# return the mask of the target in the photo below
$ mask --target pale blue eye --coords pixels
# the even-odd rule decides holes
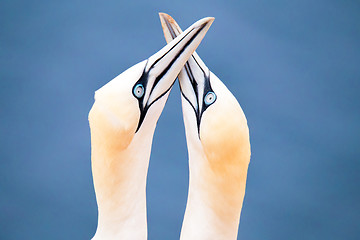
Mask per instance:
[[[133,95],[134,93],[135,97],[140,98],[144,95],[144,88],[142,84],[138,84],[134,87],[133,91]]]
[[[204,100],[205,104],[208,105],[212,104],[216,99],[216,94],[213,92],[208,92],[205,97]]]

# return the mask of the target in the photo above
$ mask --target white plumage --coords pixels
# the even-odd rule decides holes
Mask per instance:
[[[98,207],[98,225],[94,240],[115,239],[139,239],[143,240],[147,238],[146,201],[146,180],[153,135],[157,121],[161,113],[172,86],[180,70],[199,44],[213,21],[213,18],[204,18],[191,26],[182,34],[148,59],[135,65],[118,76],[101,88],[95,94],[95,102],[89,114],[89,120],[91,132],[92,162],[93,179]]]
[[[190,174],[188,199],[180,239],[185,240],[206,240],[204,239],[229,240],[236,239],[245,189],[248,165],[250,160],[250,148],[249,133],[246,118],[239,104],[235,98],[222,82],[208,69],[195,51],[179,74],[179,79],[182,95],[182,105],[189,159],[189,168]],[[166,40],[170,42],[182,32],[176,21],[166,14],[160,12],[160,17]]]

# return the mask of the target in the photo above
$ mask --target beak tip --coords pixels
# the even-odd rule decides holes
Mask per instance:
[[[196,22],[194,28],[197,28],[202,27],[206,25],[207,25],[207,30],[210,27],[215,19],[214,17],[207,17],[203,18]]]
[[[206,17],[201,19],[196,23],[197,27],[204,25],[202,24],[207,24],[211,25],[212,23],[215,19],[214,17]],[[161,20],[166,20],[172,23],[175,23],[175,20],[168,14],[163,12],[159,12],[159,16]]]
[[[176,23],[174,19],[169,15],[165,13],[161,12],[159,12],[159,16],[162,23],[168,22],[172,24]]]
[[[165,20],[169,21],[173,20],[171,16],[165,13],[161,12],[159,12],[159,16],[161,20]]]
[[[208,24],[212,24],[215,19],[214,17],[208,17],[204,18],[205,20],[205,22],[206,20]]]
[[[215,17],[207,17],[204,19],[206,19],[212,22],[215,20]]]

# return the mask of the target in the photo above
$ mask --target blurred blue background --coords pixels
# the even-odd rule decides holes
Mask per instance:
[[[246,195],[240,225],[238,239],[360,239],[359,219],[360,215],[360,145],[360,3],[356,1],[312,1],[308,0],[280,1],[142,1],[33,1],[1,0],[0,8],[0,239],[90,239],[96,231],[97,210],[92,181],[90,158],[90,137],[87,116],[93,102],[94,91],[131,66],[147,58],[166,44],[157,13],[163,11],[173,16],[184,29],[202,17],[213,15],[216,19],[197,51],[211,70],[224,82],[237,98],[245,111],[250,128],[252,151]],[[188,182],[187,151],[181,110],[179,89],[176,83],[160,119],[155,133],[148,177],[148,209],[149,239],[178,239],[186,203]]]

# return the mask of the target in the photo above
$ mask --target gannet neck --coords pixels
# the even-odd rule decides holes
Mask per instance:
[[[92,148],[92,164],[94,183],[98,207],[98,226],[96,234],[93,239],[147,239],[146,206],[146,179],[149,160],[150,149],[143,149],[139,152],[138,145],[151,146],[151,138],[140,141],[134,139],[126,149],[122,151],[114,152],[102,146]],[[96,142],[95,136],[92,141]]]
[[[245,192],[245,178],[241,179],[240,183],[235,186],[234,182],[239,182],[236,178],[242,178],[238,176],[225,176],[214,172],[211,165],[207,163],[207,159],[199,153],[193,153],[189,161],[190,167],[189,190],[186,209],[181,232],[180,240],[199,239],[214,239],[235,240],[237,236],[242,205]],[[201,168],[194,168],[195,165],[202,165]],[[246,176],[246,171],[243,175]]]
[[[112,124],[109,120],[113,118],[108,111],[102,110],[101,101],[95,103],[89,115],[89,120],[91,128],[92,154],[92,167],[94,183],[98,207],[98,225],[96,233],[93,240],[102,239],[137,239],[142,240],[147,239],[146,193],[146,180],[153,136],[158,116],[158,108],[162,108],[165,103],[167,96],[163,99],[159,100],[159,104],[152,109],[144,125],[132,139],[127,139],[127,135],[116,124]]]
[[[218,95],[217,104],[207,109],[201,121],[200,135],[198,135],[194,111],[188,101],[182,96],[183,112],[189,159],[189,188],[187,204],[180,239],[182,240],[197,239],[223,239],[229,240],[237,238],[238,228],[245,191],[248,165],[250,158],[250,149],[249,134],[245,116],[236,100],[233,96],[220,81],[212,77],[213,81],[213,86],[217,91]]]

